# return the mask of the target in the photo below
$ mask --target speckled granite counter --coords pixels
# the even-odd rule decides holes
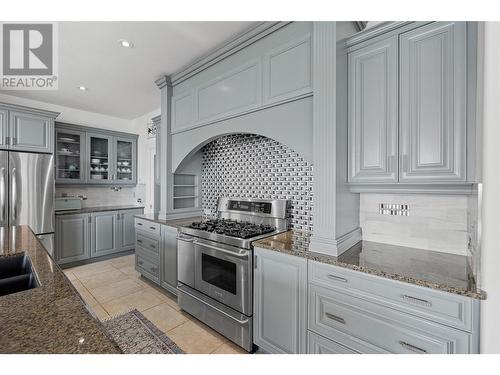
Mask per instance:
[[[128,205],[116,205],[114,206],[103,206],[85,207],[80,209],[72,210],[60,210],[55,212],[56,215],[79,214],[90,213],[95,212],[116,211],[123,210],[140,209],[144,209],[144,206]]]
[[[73,288],[69,281],[44,248],[38,241],[28,226],[19,226],[8,228],[4,227],[0,228],[0,257],[9,256],[24,253],[29,256],[40,283],[40,287],[0,297],[0,353],[122,353],[115,342],[109,338],[98,320],[93,317],[78,294]]]
[[[467,262],[467,258],[463,256],[365,241],[360,242],[349,249],[338,257],[331,256],[309,251],[309,234],[298,231],[290,231],[253,242],[255,246],[306,258],[312,260],[374,275],[443,291],[466,296],[477,299],[486,299],[486,293],[477,288],[474,278]]]
[[[148,214],[144,214],[136,215],[137,218],[139,218],[171,227],[178,228],[178,227],[190,224],[194,221],[198,221],[202,220],[201,215],[192,217],[176,219],[171,219],[167,220],[159,218],[159,213],[150,213]]]

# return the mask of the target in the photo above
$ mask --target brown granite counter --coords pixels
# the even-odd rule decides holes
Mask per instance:
[[[308,259],[374,275],[469,297],[477,299],[486,299],[486,293],[476,287],[474,277],[468,265],[467,258],[463,256],[366,241],[362,241],[352,247],[338,257],[331,256],[309,251],[309,233],[291,230],[287,232],[253,242],[254,246],[281,252],[292,255],[304,257]]]
[[[83,301],[64,274],[35,236],[28,226],[16,226],[11,228],[4,227],[0,228],[0,257],[10,256],[25,253],[30,259],[40,284],[37,288],[32,289],[0,297],[0,353],[122,353],[117,345],[106,333],[100,322],[92,316]]]
[[[160,219],[158,213],[150,213],[137,215],[135,217],[139,218],[164,225],[176,228],[186,225],[190,224],[194,221],[198,221],[202,220],[201,215],[192,217],[176,219],[170,219],[166,220],[164,219]]]
[[[130,205],[111,205],[107,206],[101,206],[85,207],[80,209],[70,210],[63,210],[55,211],[55,215],[81,214],[96,212],[114,211],[125,210],[140,209],[144,209],[144,206]]]

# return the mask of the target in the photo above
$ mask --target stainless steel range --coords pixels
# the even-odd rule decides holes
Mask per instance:
[[[179,229],[178,244],[178,302],[180,307],[248,351],[252,351],[253,279],[253,255],[251,243],[256,240],[288,230],[288,221],[286,216],[287,200],[273,200],[234,198],[218,198],[218,215],[216,219],[192,223]]]

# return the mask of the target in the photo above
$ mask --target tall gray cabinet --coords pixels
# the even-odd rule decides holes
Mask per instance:
[[[467,136],[473,133],[475,126],[474,118],[466,114],[476,102],[468,93],[468,72],[475,69],[475,47],[473,38],[467,36],[476,30],[466,22],[433,22],[429,23],[415,23],[351,46],[348,57],[349,157],[349,182],[353,191],[369,191],[373,188],[383,191],[383,186],[404,189],[431,189],[438,185],[453,191],[474,182],[474,174],[466,168],[473,163],[474,153],[470,151],[475,138]]]

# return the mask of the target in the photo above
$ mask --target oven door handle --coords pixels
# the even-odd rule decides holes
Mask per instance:
[[[245,251],[245,253],[238,253],[223,249],[219,247],[214,246],[195,240],[194,239],[193,243],[200,246],[209,248],[235,257],[244,258],[248,258],[248,251]]]
[[[229,318],[237,322],[242,325],[248,323],[249,319],[248,318],[243,320],[235,318],[236,317],[232,316],[224,311],[211,304],[208,304],[211,308],[215,310]],[[190,293],[183,288],[181,293],[184,293],[200,302],[204,303],[202,304],[207,304],[207,302]]]

